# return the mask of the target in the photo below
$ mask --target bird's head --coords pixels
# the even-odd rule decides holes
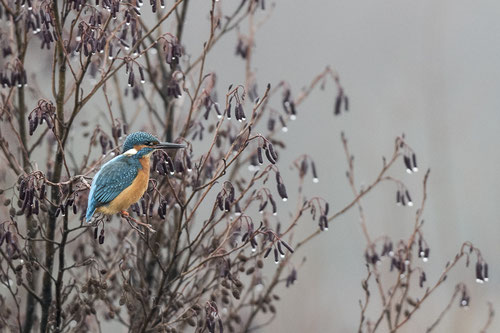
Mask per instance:
[[[137,158],[142,158],[142,157],[151,155],[155,150],[160,149],[174,149],[185,148],[185,145],[181,144],[164,142],[160,142],[157,137],[145,132],[135,132],[129,135],[128,135],[124,143],[122,152],[124,155],[133,156]]]

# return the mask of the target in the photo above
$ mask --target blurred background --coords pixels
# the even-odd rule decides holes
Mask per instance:
[[[281,154],[280,167],[290,189],[297,174],[288,167],[298,155],[307,152],[316,160],[320,182],[305,184],[306,194],[322,196],[330,202],[332,212],[339,210],[352,200],[353,196],[345,175],[347,164],[340,139],[341,130],[345,132],[355,159],[355,177],[358,187],[372,182],[380,171],[383,156],[391,157],[396,136],[405,133],[407,142],[417,153],[420,171],[409,176],[400,160],[388,174],[405,181],[413,196],[415,207],[400,207],[395,205],[396,186],[392,183],[383,183],[362,200],[370,234],[374,238],[386,235],[394,240],[407,239],[413,227],[415,212],[422,195],[422,181],[426,169],[431,168],[424,230],[431,251],[430,260],[425,264],[429,285],[433,284],[465,240],[480,248],[490,267],[490,282],[477,285],[473,269],[466,269],[463,261],[448,275],[448,280],[428,299],[402,332],[422,332],[434,321],[450,299],[456,283],[464,280],[471,295],[470,308],[461,308],[456,301],[436,332],[479,332],[487,321],[489,301],[498,312],[500,308],[500,277],[496,274],[500,229],[499,217],[500,179],[496,173],[499,163],[500,91],[500,3],[496,1],[443,0],[439,1],[371,0],[298,1],[265,2],[272,10],[269,18],[259,17],[263,22],[256,34],[252,68],[256,73],[259,91],[269,82],[276,86],[282,79],[289,83],[294,96],[328,65],[337,71],[350,101],[350,112],[334,118],[335,89],[330,82],[325,91],[317,90],[298,108],[298,119],[290,124],[288,132],[278,135],[290,147]],[[261,332],[351,332],[357,330],[360,317],[359,299],[364,299],[360,281],[367,276],[363,256],[366,244],[361,231],[357,209],[352,209],[332,223],[330,230],[303,247],[294,260],[298,269],[298,280],[290,289],[280,291],[281,300],[277,319]],[[244,61],[234,55],[237,42],[237,32],[219,41],[207,58],[206,70],[216,72],[218,89],[244,82]],[[209,23],[208,17],[209,1],[190,2],[183,44],[188,54],[198,55],[208,35]],[[297,241],[317,228],[316,222],[304,219],[296,232]],[[380,301],[374,292],[367,316],[373,320],[379,314]],[[489,332],[500,332],[500,320],[495,318]],[[231,0],[220,0],[221,6],[234,5]],[[96,116],[105,109],[102,105],[96,108]],[[246,33],[248,26],[245,22],[240,29]]]
[[[390,173],[406,182],[417,204],[421,199],[423,175],[426,169],[431,167],[424,231],[431,250],[430,260],[425,265],[429,284],[435,282],[448,260],[453,259],[463,241],[470,241],[481,249],[491,271],[490,281],[485,284],[476,284],[473,269],[465,269],[464,261],[449,276],[447,282],[428,299],[403,332],[422,332],[434,321],[450,299],[457,281],[465,281],[471,295],[471,306],[467,309],[461,308],[456,301],[436,332],[479,332],[488,318],[488,300],[498,312],[500,305],[497,260],[500,230],[499,217],[500,179],[496,174],[500,160],[499,149],[500,111],[500,43],[500,4],[495,1],[366,1],[362,0],[308,1],[277,1],[270,17],[257,32],[253,66],[261,90],[268,81],[275,85],[280,78],[289,82],[295,95],[329,64],[337,71],[350,100],[351,111],[339,117],[333,117],[334,90],[316,91],[300,106],[298,120],[289,125],[289,132],[279,135],[290,147],[281,160],[282,169],[290,164],[300,152],[307,151],[317,162],[320,182],[307,184],[306,191],[320,194],[330,202],[335,212],[353,199],[345,174],[347,165],[340,140],[340,132],[345,131],[354,155],[357,185],[368,184],[376,178],[382,164],[382,157],[392,155],[395,137],[405,132],[408,143],[417,151],[420,172],[408,176],[401,161]],[[297,284],[283,292],[279,316],[264,332],[351,332],[357,329],[360,316],[359,299],[364,298],[360,282],[366,275],[363,256],[366,245],[361,231],[357,209],[353,209],[333,223],[329,231],[304,247],[297,257],[305,256],[308,261],[299,269]],[[369,231],[373,237],[387,235],[394,239],[407,238],[413,227],[415,208],[395,206],[395,184],[384,183],[363,200]],[[219,86],[226,86],[244,75],[243,60],[233,56],[237,38],[235,33],[216,46],[209,58],[208,69],[217,72]],[[200,6],[192,11],[188,19],[201,22],[196,30],[187,22],[185,45],[206,34],[207,10]],[[496,317],[489,331],[500,331],[500,322]],[[372,297],[371,307],[379,309],[380,298]],[[311,231],[310,225],[302,228],[304,235]]]

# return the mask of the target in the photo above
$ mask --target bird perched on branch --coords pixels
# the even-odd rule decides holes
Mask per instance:
[[[131,218],[126,210],[133,204],[139,201],[148,187],[150,172],[150,157],[155,150],[162,149],[174,149],[185,148],[184,144],[161,142],[154,136],[148,133],[142,132],[136,132],[127,136],[123,146],[122,153],[103,165],[93,179],[88,199],[88,204],[86,214],[86,221],[90,222],[95,212],[110,215],[120,213],[125,217]],[[136,223],[147,227],[152,230],[150,226],[134,219],[131,219]]]

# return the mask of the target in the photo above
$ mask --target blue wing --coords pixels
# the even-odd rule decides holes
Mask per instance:
[[[138,160],[124,155],[119,155],[102,166],[100,170],[93,179],[88,199],[88,204],[86,214],[86,219],[88,223],[91,220],[92,216],[97,208],[107,204],[117,197],[122,191],[132,184],[133,180],[136,178],[139,168],[143,168]]]

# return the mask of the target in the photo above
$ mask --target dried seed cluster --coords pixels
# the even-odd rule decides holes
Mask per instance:
[[[204,119],[207,121],[213,106],[213,108],[217,114],[217,118],[222,118],[222,114],[220,110],[219,105],[216,101],[215,103],[213,99],[210,95],[207,95],[203,100],[203,104],[205,108]],[[230,115],[229,114],[228,119],[230,119]]]
[[[413,207],[413,202],[408,190],[403,186],[401,184],[398,188],[396,195],[396,204],[399,205],[405,206],[407,205],[411,207],[412,205]]]
[[[404,141],[404,133],[399,140],[399,146],[403,151],[403,160],[407,173],[411,174],[418,171],[417,161],[416,154],[412,148]]]
[[[265,191],[265,195],[260,195],[259,213],[263,214],[265,210],[269,203],[271,207],[272,213],[275,217],[277,214],[277,205],[272,195],[269,191]]]
[[[114,145],[112,140],[110,136],[105,132],[104,131],[100,131],[99,142],[100,145],[102,150],[102,155],[106,155],[107,151],[113,149]]]
[[[311,157],[307,155],[304,155],[300,157],[294,162],[294,165],[299,172],[299,177],[302,179],[308,174],[309,170],[311,171],[312,176],[312,180],[314,183],[318,183],[319,181],[315,163]],[[310,165],[310,169],[309,168]]]
[[[329,231],[329,225],[328,216],[330,207],[329,203],[324,200],[320,200],[319,198],[315,198],[311,200],[304,202],[303,206],[302,211],[308,210],[311,214],[313,222],[316,220],[317,215],[319,215],[318,221],[318,225],[321,231]]]
[[[45,196],[45,187],[42,185],[40,188],[38,198],[37,195],[37,189],[39,188],[37,180],[35,177],[28,176],[26,177],[21,177],[18,181],[19,185],[18,189],[19,191],[19,195],[18,206],[20,209],[15,215],[20,215],[24,214],[28,217],[32,215],[38,215],[40,210],[40,201],[42,201]]]
[[[290,119],[295,120],[297,115],[295,104],[291,96],[291,90],[289,89],[285,89],[283,96],[282,103],[283,108],[286,114],[290,116]],[[283,120],[282,123],[283,125]]]
[[[226,109],[224,110],[224,114],[228,119],[232,119],[232,110],[233,100],[235,101],[234,116],[237,121],[241,122],[246,121],[247,118],[245,114],[243,106],[245,98],[245,90],[240,95],[239,90],[243,87],[237,86],[234,90],[232,85],[230,85],[228,91],[229,91],[228,96],[229,98]],[[216,105],[216,110],[218,118],[220,118],[223,116],[219,109]]]
[[[62,202],[58,207],[55,212],[55,216],[57,217],[60,216],[58,215],[65,216],[70,213],[70,208],[71,206],[71,210],[75,216],[78,212],[78,208],[75,199],[77,196],[77,192],[75,192],[74,196],[70,198],[67,199],[64,204]],[[85,210],[82,210],[82,216],[84,211]]]
[[[287,201],[288,199],[288,197],[285,185],[284,186],[283,180],[280,174],[280,172],[276,172],[277,190],[279,195],[282,199],[283,201]]]
[[[275,263],[278,264],[279,262],[279,257],[283,258],[285,257],[285,253],[283,249],[283,247],[287,249],[290,253],[293,253],[294,251],[287,243],[279,238],[275,233],[271,231],[267,231],[266,234],[268,235],[268,239],[271,243],[272,241],[272,246],[269,247],[264,254],[264,258],[267,258],[271,252],[273,250]]]
[[[172,77],[172,78],[169,82],[166,89],[167,96],[170,96],[176,98],[180,98],[182,95],[180,86],[178,80],[174,77]]]
[[[234,187],[231,182],[226,181],[224,185],[223,189],[219,192],[216,198],[216,204],[220,211],[226,212],[230,212],[231,208],[231,207],[235,201],[235,191]],[[241,211],[238,204],[237,210],[238,209],[241,214]]]
[[[167,64],[169,64],[169,65],[172,70],[176,68],[179,63],[179,61],[183,54],[183,49],[178,40],[177,37],[170,35],[171,38],[167,40],[166,41],[163,45],[163,50],[165,54],[165,59]]]
[[[149,218],[155,217],[154,212],[155,214],[155,201],[148,192],[140,199],[139,203],[132,204],[132,211],[138,216],[143,216]],[[158,200],[159,201],[156,210],[157,215],[160,219],[165,220],[168,214],[167,213],[168,208],[170,207],[169,200],[167,197],[159,197]]]
[[[49,129],[53,129],[54,120],[53,120],[55,112],[55,108],[51,101],[41,100],[38,103],[36,108],[32,111],[30,113],[28,117],[29,125],[29,135],[33,135],[38,126],[38,125],[42,125],[44,121],[45,121]]]
[[[25,69],[21,62],[15,61],[13,65],[9,65],[4,69],[0,71],[0,82],[3,88],[7,88],[16,87],[20,88],[26,86],[28,81],[27,74]]]
[[[475,270],[476,274],[476,282],[481,283],[487,282],[489,279],[489,268],[487,263],[483,262],[482,258],[479,258],[476,264]]]
[[[343,89],[339,87],[338,93],[335,100],[334,109],[334,115],[336,115],[336,116],[341,114],[342,109],[345,111],[349,111],[349,100]]]
[[[248,55],[249,49],[250,47],[248,43],[248,38],[245,38],[242,36],[241,35],[237,42],[235,54],[243,59],[246,59]]]

